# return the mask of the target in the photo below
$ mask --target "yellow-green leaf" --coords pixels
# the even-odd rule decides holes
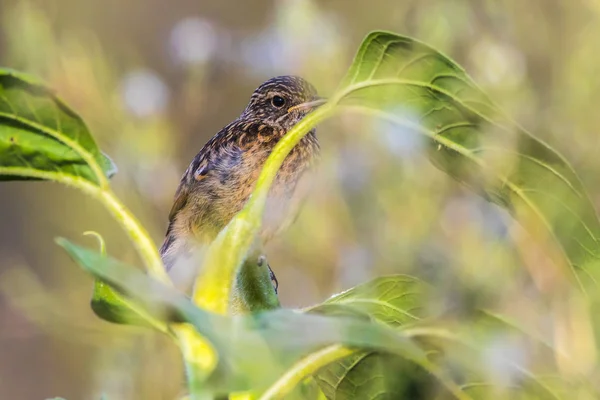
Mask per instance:
[[[539,226],[546,230],[546,236],[557,240],[567,261],[577,272],[577,278],[586,285],[592,285],[597,289],[593,276],[598,276],[600,224],[594,208],[580,180],[569,163],[557,151],[516,124],[500,110],[456,63],[438,51],[416,40],[389,32],[377,31],[368,35],[363,42],[349,71],[331,102],[342,110],[357,112],[386,120],[404,127],[406,131],[423,135],[427,140],[430,158],[438,167],[486,198],[507,209],[531,232],[538,234]],[[566,259],[560,256],[556,260],[561,264]]]
[[[107,186],[107,180],[116,172],[116,168],[110,159],[100,151],[82,119],[70,109],[56,96],[40,82],[30,76],[7,69],[0,69],[0,180],[11,180],[34,179],[54,180],[73,185],[83,181],[99,186]]]

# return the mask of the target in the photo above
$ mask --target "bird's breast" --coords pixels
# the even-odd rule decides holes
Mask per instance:
[[[213,163],[213,168],[200,183],[199,190],[195,191],[194,207],[196,216],[193,230],[204,237],[209,231],[211,237],[217,234],[243,207],[250,196],[267,159],[276,143],[275,141],[263,142],[255,141],[254,145],[243,148],[235,147],[221,152]],[[264,231],[275,233],[296,210],[290,210],[290,205],[300,202],[305,195],[306,190],[298,187],[298,183],[301,179],[311,168],[318,152],[318,144],[311,138],[304,138],[290,153],[284,161],[269,192],[269,204],[266,210]]]

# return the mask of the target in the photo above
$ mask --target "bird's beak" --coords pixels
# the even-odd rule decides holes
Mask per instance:
[[[296,110],[309,110],[317,107],[322,105],[327,102],[327,99],[321,98],[317,98],[319,99],[308,102],[302,103],[289,108],[287,111],[289,113]]]

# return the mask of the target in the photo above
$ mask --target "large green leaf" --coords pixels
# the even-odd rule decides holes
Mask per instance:
[[[44,179],[58,181],[76,186],[82,180],[98,185],[105,185],[107,180],[117,171],[110,159],[100,151],[83,121],[47,88],[35,79],[24,74],[5,69],[0,69],[0,180]]]
[[[422,350],[408,338],[382,324],[366,322],[356,318],[339,318],[304,314],[288,310],[278,310],[242,316],[228,317],[211,313],[195,306],[188,298],[150,278],[140,271],[94,252],[74,245],[63,239],[59,239],[59,243],[85,269],[130,299],[148,315],[157,320],[177,323],[188,322],[215,347],[219,358],[217,367],[207,380],[206,387],[215,393],[225,394],[233,391],[260,390],[266,388],[299,359],[327,346],[340,343],[344,345],[387,352],[404,358],[426,369],[435,376],[459,398],[465,398],[462,393],[442,371],[431,364]],[[260,368],[256,368],[256,360],[260,360]]]
[[[418,279],[402,275],[378,278],[334,296],[322,304],[309,308],[309,312],[340,315],[349,314],[366,315],[419,339],[420,346],[430,353],[430,359],[440,364],[452,365],[453,375],[459,376],[465,390],[472,398],[485,399],[502,390],[509,397],[524,393],[539,395],[543,398],[561,398],[559,388],[566,386],[550,379],[546,376],[553,366],[548,364],[545,371],[530,371],[524,360],[512,360],[513,355],[509,352],[504,360],[495,355],[492,361],[488,355],[490,346],[508,346],[512,343],[528,343],[526,349],[534,349],[537,356],[550,360],[554,359],[552,346],[538,333],[520,329],[516,323],[490,312],[477,313],[474,320],[458,325],[446,314],[447,323],[435,324],[436,317],[426,310],[430,286]],[[357,351],[321,369],[314,376],[324,394],[330,399],[348,399],[397,398],[426,399],[433,398],[443,389],[432,375],[419,366],[392,354],[375,351]],[[490,363],[499,365],[495,369],[504,369],[506,374],[519,376],[513,388],[502,388],[503,383],[494,381],[494,377],[489,375]]]
[[[375,398],[427,398],[426,394],[421,391],[426,387],[434,388],[435,379],[423,369],[400,358],[390,354],[371,351],[357,351],[357,352],[321,369],[315,377],[324,394],[330,399]],[[308,308],[308,312],[329,315],[341,315],[354,313],[367,316],[393,327],[417,322],[422,318],[429,287],[419,279],[404,275],[392,275],[378,278],[335,295],[321,304]]]
[[[586,284],[595,284],[589,275],[596,275],[596,265],[600,256],[600,225],[594,208],[579,179],[569,164],[560,154],[513,122],[488,98],[456,63],[436,50],[418,41],[389,32],[377,31],[368,35],[363,42],[348,73],[331,102],[343,109],[370,115],[401,125],[408,132],[423,134],[427,139],[430,157],[438,167],[482,194],[488,199],[506,208],[533,231],[538,228],[529,226],[532,220],[542,225],[559,243],[570,264],[579,272],[578,277]]]

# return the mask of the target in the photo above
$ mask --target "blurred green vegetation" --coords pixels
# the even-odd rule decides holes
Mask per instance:
[[[361,39],[370,29],[390,29],[430,43],[458,61],[496,102],[522,125],[564,153],[581,176],[597,207],[600,195],[597,125],[600,115],[593,110],[600,82],[600,58],[595,49],[600,30],[600,1],[519,0],[295,1],[180,1],[173,5],[157,1],[0,0],[0,64],[41,76],[85,119],[101,147],[111,155],[120,169],[113,182],[115,189],[160,243],[174,192],[182,171],[207,139],[241,112],[253,88],[271,75],[296,73],[305,77],[325,96],[335,89]],[[566,376],[582,373],[596,379],[597,351],[590,306],[556,294],[557,278],[544,254],[504,212],[471,194],[430,164],[420,151],[421,144],[386,125],[354,117],[344,117],[324,123],[318,131],[324,152],[317,185],[296,225],[268,248],[269,259],[279,279],[281,302],[287,306],[308,306],[338,291],[383,274],[402,273],[423,277],[433,284],[442,303],[462,306],[466,313],[476,306],[496,309],[534,330],[541,330],[577,364],[557,360]],[[134,265],[138,259],[122,232],[97,204],[80,194],[52,184],[11,183],[0,185],[0,355],[0,394],[2,398],[35,399],[58,395],[70,399],[98,399],[103,392],[110,399],[171,399],[181,388],[181,365],[175,349],[161,336],[132,328],[115,327],[97,319],[88,308],[92,283],[51,241],[57,235],[74,238],[90,228],[104,234],[110,254]],[[489,352],[527,357],[520,345],[499,341]],[[501,368],[498,379],[509,379]]]

